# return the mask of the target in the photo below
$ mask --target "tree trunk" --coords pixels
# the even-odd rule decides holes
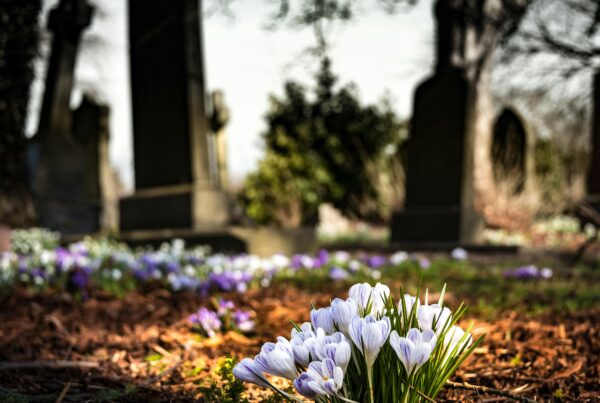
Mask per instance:
[[[26,164],[26,148],[27,142],[24,132],[27,110],[30,94],[30,87],[34,77],[33,63],[37,52],[39,36],[38,16],[41,8],[41,0],[20,1],[16,0],[0,1],[0,20],[5,22],[0,32],[0,202],[0,250],[6,246],[6,234],[11,232],[7,228],[27,225],[33,219],[33,208],[29,191]]]

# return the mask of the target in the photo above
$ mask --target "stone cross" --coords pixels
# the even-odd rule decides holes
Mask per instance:
[[[214,137],[214,149],[216,172],[217,180],[221,189],[228,189],[229,183],[227,151],[227,138],[225,128],[230,118],[230,111],[225,102],[224,92],[218,90],[212,92],[211,96],[212,100],[212,113],[210,119],[211,127],[211,131]]]
[[[43,137],[50,135],[61,135],[65,136],[71,134],[71,120],[70,99],[72,90],[76,58],[81,37],[83,30],[90,25],[94,9],[87,0],[61,0],[58,6],[50,11],[48,22],[48,28],[53,34],[51,54],[46,79],[42,107],[38,129],[38,136]]]

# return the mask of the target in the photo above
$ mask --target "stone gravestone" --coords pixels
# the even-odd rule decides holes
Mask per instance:
[[[109,160],[109,120],[110,112],[109,107],[98,102],[89,94],[84,94],[81,102],[77,109],[73,111],[73,134],[77,142],[81,147],[81,152],[85,156],[82,168],[84,176],[82,186],[85,200],[93,201],[94,206],[100,206],[94,217],[94,225],[103,233],[113,233],[118,230],[118,216],[119,186],[117,177],[111,167]]]
[[[40,225],[68,234],[93,232],[98,229],[98,212],[101,207],[97,200],[91,199],[86,194],[85,184],[86,178],[86,157],[81,145],[73,135],[72,113],[70,109],[70,100],[77,54],[82,31],[91,24],[93,9],[87,0],[61,0],[58,6],[51,10],[48,21],[48,27],[53,33],[52,48],[47,74],[38,131],[32,139],[28,153],[32,172],[32,183]]]
[[[392,225],[391,241],[406,244],[433,244],[474,243],[479,240],[482,227],[480,219],[474,210],[473,167],[473,136],[474,88],[467,76],[467,69],[459,63],[463,51],[457,43],[457,37],[464,42],[464,26],[457,23],[462,16],[458,10],[451,7],[447,1],[439,0],[436,5],[437,29],[437,62],[435,75],[422,83],[416,90],[410,136],[407,146],[406,198],[404,210],[394,215]]]
[[[229,219],[228,205],[226,195],[218,189],[211,176],[208,149],[208,126],[205,107],[205,90],[202,49],[200,8],[197,0],[129,0],[129,27],[135,182],[136,191],[132,196],[121,200],[120,226],[122,231],[170,229],[197,229],[226,225]]]

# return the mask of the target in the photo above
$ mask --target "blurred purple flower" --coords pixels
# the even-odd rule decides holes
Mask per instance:
[[[339,281],[347,279],[350,275],[346,270],[337,266],[335,266],[330,269],[329,274],[330,279],[335,281]]]
[[[417,260],[419,265],[421,269],[426,270],[430,268],[431,266],[431,262],[428,258],[424,257],[419,257]]]
[[[379,268],[387,262],[387,260],[384,256],[378,255],[373,255],[365,258],[365,261],[366,265],[373,269]]]
[[[451,256],[454,260],[463,261],[467,259],[468,257],[468,253],[465,249],[458,247],[460,248],[456,248],[451,251]]]
[[[88,284],[90,279],[89,274],[88,274],[83,270],[76,270],[71,276],[71,282],[76,288],[80,289],[85,288]]]
[[[165,264],[166,271],[170,273],[179,273],[180,271],[180,267],[178,263],[174,261],[170,261]]]
[[[221,330],[221,322],[216,312],[209,310],[205,307],[201,307],[198,312],[191,315],[188,319],[193,325],[200,326],[209,337],[214,337],[217,331]]]
[[[228,311],[235,309],[235,305],[234,305],[233,301],[222,299],[224,298],[219,298],[218,305],[218,315],[221,316],[225,315]]]
[[[524,266],[506,270],[504,272],[504,277],[508,278],[529,279],[542,278],[546,279],[551,278],[553,274],[552,269],[546,268],[539,269],[534,265],[527,265],[529,266]]]
[[[236,310],[233,315],[233,319],[236,328],[237,328],[243,332],[251,332],[254,328],[254,321],[250,320],[251,315],[249,311]]]
[[[329,260],[329,253],[324,249],[323,249],[319,251],[317,255],[313,261],[313,268],[319,268],[327,264]]]
[[[303,262],[302,255],[296,254],[297,255],[293,255],[291,261],[291,268],[295,270],[298,270],[302,268],[303,266]]]

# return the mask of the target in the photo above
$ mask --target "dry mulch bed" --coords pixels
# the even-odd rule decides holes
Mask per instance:
[[[17,393],[28,396],[29,401],[78,401],[107,399],[117,401],[190,401],[199,399],[198,386],[214,376],[211,370],[227,352],[242,357],[257,354],[261,344],[280,335],[289,335],[290,319],[300,323],[308,319],[310,303],[320,306],[328,304],[331,293],[307,293],[293,287],[274,286],[267,289],[250,291],[243,295],[229,295],[240,307],[256,311],[256,332],[251,338],[231,333],[213,339],[200,339],[187,324],[187,316],[209,301],[192,294],[171,294],[167,292],[131,293],[122,299],[100,294],[81,302],[68,295],[32,294],[22,290],[0,298],[0,393]],[[493,324],[468,317],[463,322],[474,320],[474,335],[488,333],[485,341],[452,380],[490,387],[538,401],[600,401],[600,308],[572,314],[561,313],[545,314],[529,318],[513,312],[503,312]],[[449,387],[438,397],[439,401],[501,401],[507,398],[482,392]],[[251,398],[260,401],[260,392],[251,388]],[[342,298],[344,292],[335,292]]]

